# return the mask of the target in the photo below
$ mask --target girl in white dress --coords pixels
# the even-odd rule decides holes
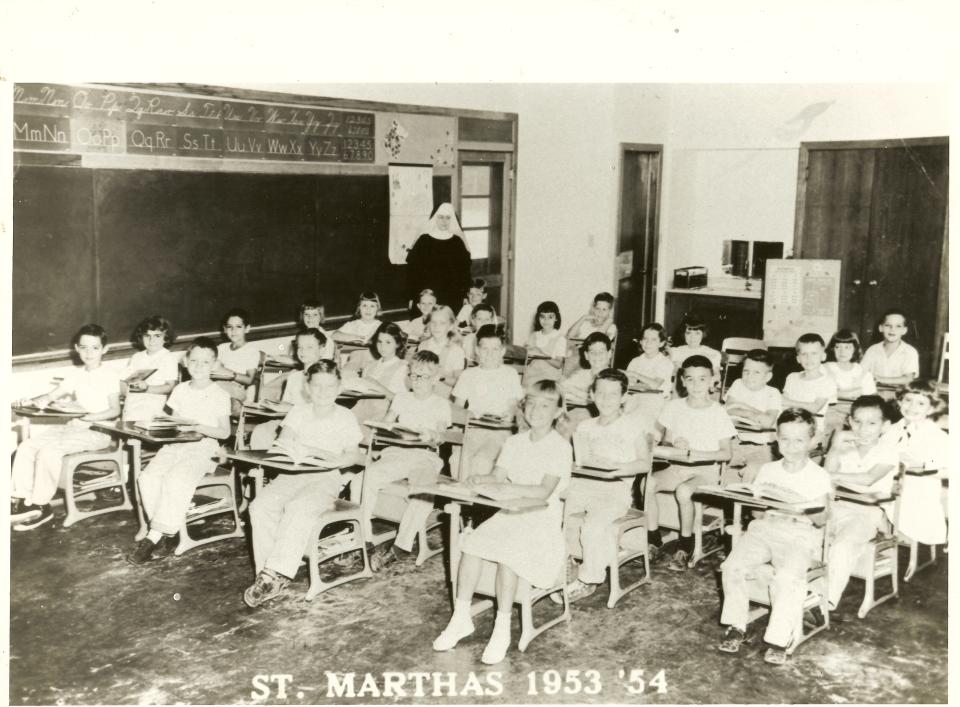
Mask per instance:
[[[474,631],[470,610],[474,592],[479,581],[484,559],[497,564],[496,590],[498,611],[491,637],[482,655],[484,664],[496,664],[503,660],[510,645],[510,620],[513,601],[521,578],[536,587],[547,588],[555,585],[564,572],[565,553],[560,495],[569,480],[573,462],[571,445],[552,428],[562,410],[560,393],[555,382],[545,380],[534,383],[524,402],[523,410],[530,429],[506,440],[492,474],[472,477],[465,484],[479,492],[488,491],[517,498],[528,498],[545,501],[545,508],[514,513],[498,512],[464,538],[453,614],[446,628],[432,644],[435,651],[449,650]]]
[[[383,322],[374,335],[368,347],[373,360],[364,367],[360,376],[365,385],[386,397],[382,399],[361,399],[352,409],[360,424],[367,420],[380,419],[386,412],[394,396],[407,390],[408,364],[402,357],[405,350],[406,338],[399,325],[393,322]],[[348,376],[343,386],[348,390],[352,387]]]
[[[544,301],[537,307],[534,323],[534,330],[527,342],[527,361],[523,375],[522,384],[525,390],[538,380],[546,379],[555,381],[560,379],[567,346],[566,338],[559,329],[562,320],[557,304],[552,301]]]
[[[849,402],[863,395],[874,395],[877,391],[874,377],[859,362],[862,356],[862,349],[858,335],[849,329],[840,329],[832,336],[827,348],[828,361],[823,365],[827,373],[836,383],[838,390],[838,403],[830,407],[825,415],[824,423],[825,437],[828,438],[836,430],[842,429],[850,409]]]
[[[945,406],[934,381],[916,379],[898,390],[897,397],[903,418],[889,429],[884,437],[897,444],[901,462],[907,470],[903,485],[898,531],[910,538],[924,544],[940,544],[946,542],[946,518],[943,501],[944,492],[941,480],[947,478],[950,451],[948,434],[934,422],[944,411]]]

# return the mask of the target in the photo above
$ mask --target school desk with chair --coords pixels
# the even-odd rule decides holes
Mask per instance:
[[[548,502],[526,498],[511,498],[495,499],[480,494],[457,482],[442,481],[438,483],[411,487],[411,494],[424,494],[449,499],[443,509],[449,516],[448,539],[448,550],[451,596],[452,601],[456,601],[463,529],[461,519],[461,507],[494,509],[499,512],[521,513],[546,508]],[[521,605],[521,633],[518,643],[519,650],[524,652],[533,639],[551,627],[570,619],[570,604],[566,597],[565,567],[561,566],[558,570],[556,583],[545,589],[534,587],[526,580],[520,578],[514,602]],[[484,560],[480,578],[475,593],[490,598],[472,602],[470,616],[476,616],[494,606],[496,569],[496,563]],[[560,614],[539,625],[534,624],[532,607],[555,592],[560,592],[562,597],[562,609]]]
[[[194,492],[194,500],[179,530],[179,542],[173,553],[178,556],[193,548],[225,539],[245,537],[237,499],[236,479],[232,470],[227,471],[218,466],[199,481]],[[139,528],[134,540],[139,541],[146,537],[149,527],[141,499],[139,481],[142,472],[143,450],[144,443],[156,448],[168,444],[195,442],[203,439],[203,435],[192,431],[181,431],[177,429],[151,430],[132,421],[94,423],[96,429],[121,439],[130,447],[133,473],[133,481]],[[194,537],[189,534],[190,525],[214,515],[232,515],[233,529],[202,537]],[[204,498],[209,493],[214,495]]]

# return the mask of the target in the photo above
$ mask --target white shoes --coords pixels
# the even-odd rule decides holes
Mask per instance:
[[[495,625],[492,635],[485,648],[482,655],[481,660],[485,665],[494,665],[502,662],[505,658],[511,642],[511,635],[509,625],[502,629]]]
[[[471,619],[467,618],[462,620],[456,617],[452,617],[450,622],[440,635],[433,641],[433,650],[438,651],[445,651],[454,648],[460,640],[470,635],[474,632],[474,625]]]

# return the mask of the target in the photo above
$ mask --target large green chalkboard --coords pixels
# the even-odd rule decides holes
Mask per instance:
[[[238,305],[251,311],[254,326],[292,321],[302,300],[316,296],[326,304],[328,318],[352,313],[361,289],[377,290],[385,308],[405,307],[405,267],[390,264],[387,255],[389,200],[387,176],[257,174],[152,170],[95,170],[76,167],[20,166],[14,179],[13,355],[39,353],[66,348],[73,332],[84,322],[101,322],[113,341],[126,341],[139,319],[154,313],[169,317],[180,334],[217,330],[223,312]],[[434,177],[434,201],[450,200],[450,177]]]

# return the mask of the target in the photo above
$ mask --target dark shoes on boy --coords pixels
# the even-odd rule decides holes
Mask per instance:
[[[29,505],[25,505],[21,499],[11,499],[11,517],[12,529],[19,532],[31,530],[49,522],[55,517],[51,505],[45,505],[39,506]]]
[[[244,591],[243,598],[244,603],[251,608],[255,608],[281,595],[285,589],[290,579],[265,570],[258,573],[253,584]]]
[[[140,540],[134,550],[125,557],[129,563],[136,565],[142,565],[153,559],[161,559],[166,557],[173,553],[176,548],[178,543],[176,535],[170,536],[164,535],[159,541],[155,543],[147,538]]]

